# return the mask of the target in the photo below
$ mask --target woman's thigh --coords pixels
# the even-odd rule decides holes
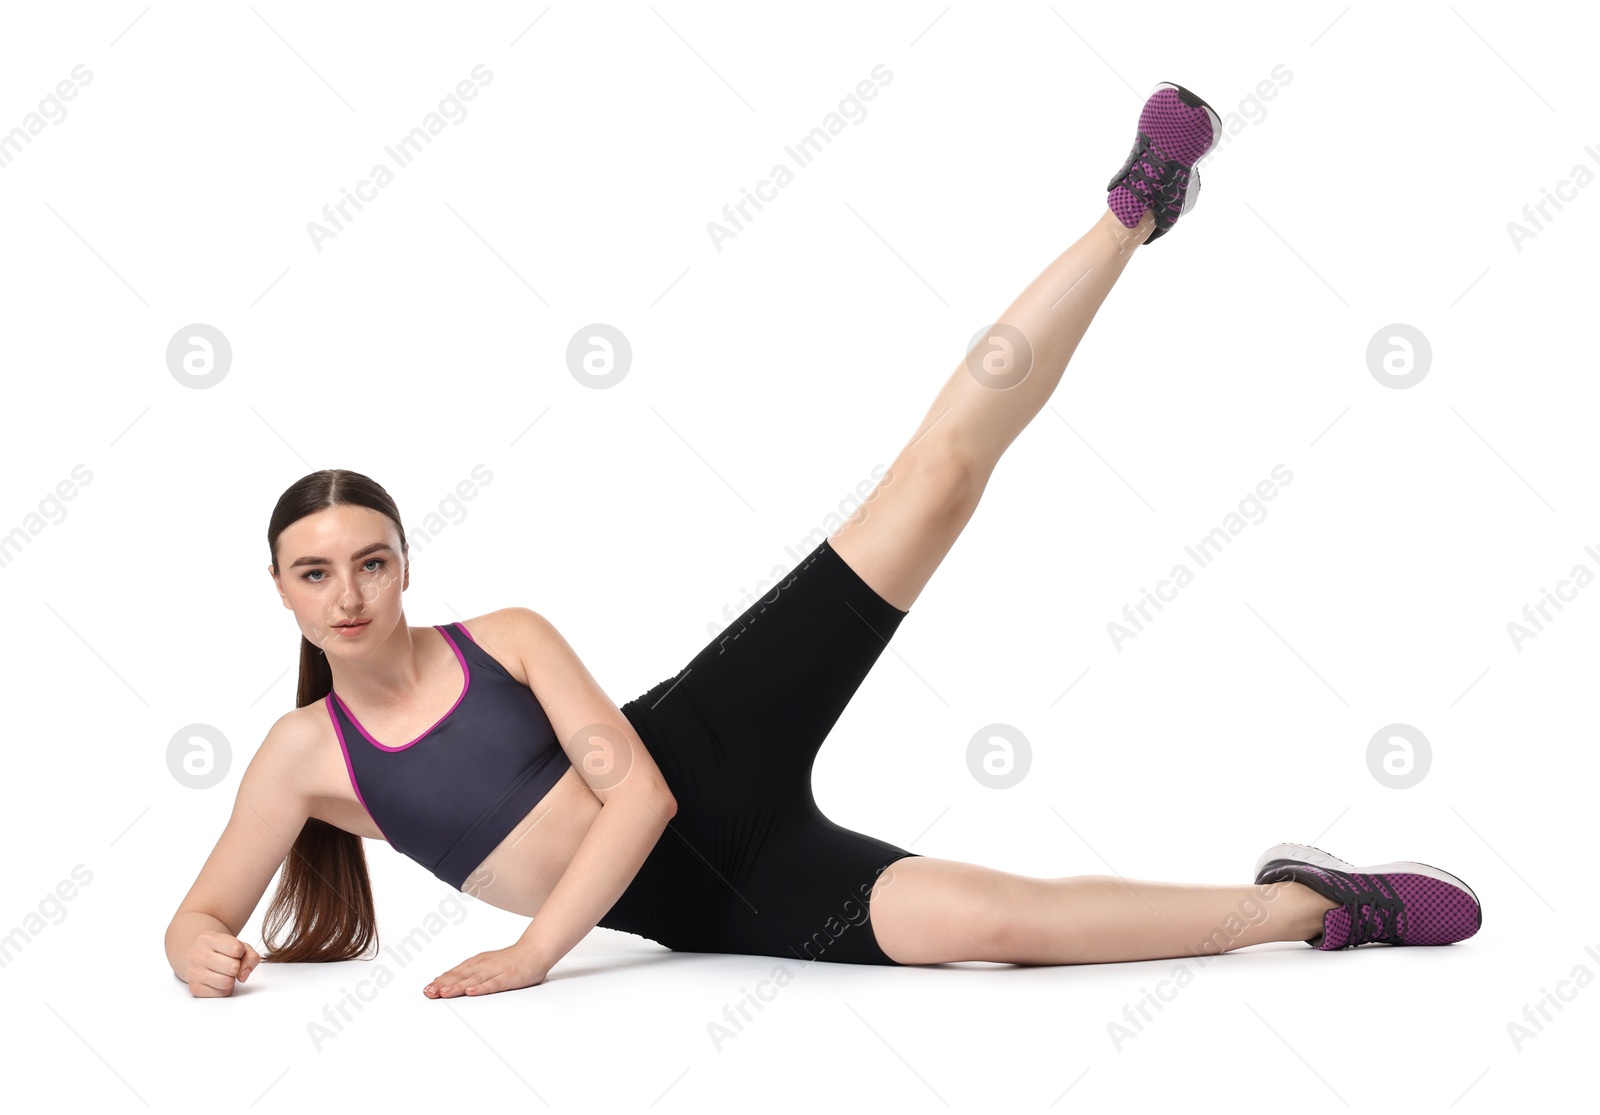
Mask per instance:
[[[711,928],[707,951],[776,956],[803,964],[815,961],[885,965],[897,963],[882,950],[873,924],[872,897],[893,877],[894,865],[917,855],[893,844],[841,827],[822,815],[807,792],[767,816],[768,824],[745,868],[730,875],[737,896],[725,897]]]
[[[629,708],[678,800],[678,810],[635,879],[599,925],[648,937],[679,951],[769,955],[803,964],[813,961],[882,964],[899,963],[884,952],[870,918],[872,899],[894,880],[895,865],[917,855],[893,844],[839,826],[820,812],[807,784],[780,793],[780,780],[767,773],[765,787],[744,782],[720,755],[717,740],[694,725],[667,718],[667,724]]]
[[[679,673],[647,694],[652,717],[696,725],[710,740],[705,756],[728,782],[769,802],[807,789],[814,756],[907,614],[880,597],[824,539],[784,578],[696,654]]]
[[[873,898],[873,918],[880,947],[899,964],[936,964],[966,961],[1007,962],[1015,953],[1013,942],[1019,932],[1037,927],[1050,881],[952,860],[921,857],[903,862],[876,888]]]
[[[911,608],[974,514],[987,482],[988,470],[974,463],[974,457],[957,449],[949,427],[939,425],[935,410],[863,501],[831,538],[829,543],[878,594],[904,610]]]

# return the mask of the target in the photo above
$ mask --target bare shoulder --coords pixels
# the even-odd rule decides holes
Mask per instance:
[[[463,624],[477,643],[523,685],[529,684],[528,662],[534,660],[541,644],[554,629],[544,617],[529,607],[510,606],[467,620]]]
[[[293,709],[283,714],[271,725],[251,764],[263,768],[276,778],[291,778],[298,782],[297,774],[304,770],[317,749],[319,741],[318,719],[327,720],[321,702],[314,702],[310,705]]]
[[[278,772],[286,772],[301,766],[314,749],[317,738],[317,717],[327,718],[320,702],[314,702],[310,705],[293,709],[283,714],[271,725],[256,754],[255,761]]]
[[[286,712],[271,728],[255,760],[281,784],[291,786],[313,803],[313,815],[321,816],[320,804],[329,800],[355,802],[335,730],[322,700]]]

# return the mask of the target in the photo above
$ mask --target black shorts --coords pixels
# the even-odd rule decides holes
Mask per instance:
[[[811,793],[811,770],[819,748],[906,614],[876,594],[823,539],[790,573],[692,658],[682,670],[621,707],[663,773],[679,808],[628,889],[598,925],[650,938],[674,950],[769,955],[797,961],[894,964],[879,946],[870,921],[868,897],[879,874],[895,860],[917,854],[836,825],[820,812]]]

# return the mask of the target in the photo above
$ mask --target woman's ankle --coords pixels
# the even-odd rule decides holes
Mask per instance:
[[[1129,251],[1143,243],[1155,230],[1154,213],[1146,208],[1137,223],[1131,228],[1125,226],[1113,210],[1106,208],[1103,213],[1100,223],[1106,234],[1117,248],[1119,253]]]
[[[1297,882],[1284,881],[1262,885],[1266,891],[1275,892],[1272,898],[1272,906],[1282,910],[1284,915],[1279,925],[1278,940],[1301,941],[1309,940],[1323,932],[1325,912],[1339,904],[1305,885]]]

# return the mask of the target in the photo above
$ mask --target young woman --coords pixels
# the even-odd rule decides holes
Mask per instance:
[[[971,515],[1000,456],[1049,398],[1097,309],[1138,248],[1163,235],[1193,206],[1200,185],[1193,166],[1218,140],[1219,116],[1189,90],[1162,83],[1143,106],[1133,147],[1096,222],[1029,285],[951,376],[864,506],[677,673],[618,709],[544,616],[513,606],[462,623],[412,628],[401,605],[410,576],[401,514],[379,484],[346,469],[310,473],[282,494],[269,525],[270,575],[302,632],[298,707],[275,723],[242,778],[232,818],[166,932],[168,961],[195,996],[226,996],[262,962],[354,959],[376,942],[374,907],[361,838],[383,839],[453,887],[534,921],[514,945],[468,958],[421,989],[433,998],[534,986],[595,925],[638,934],[676,950],[771,955],[789,960],[915,965],[962,961],[1062,964],[1184,957],[1294,939],[1326,951],[1368,943],[1442,945],[1473,936],[1482,920],[1476,895],[1450,873],[1411,861],[1359,868],[1305,845],[1269,848],[1248,885],[1181,885],[1096,876],[1044,879],[919,855],[834,824],[816,808],[809,781],[816,752]],[[266,916],[266,958],[237,937],[280,865],[284,870]]]

